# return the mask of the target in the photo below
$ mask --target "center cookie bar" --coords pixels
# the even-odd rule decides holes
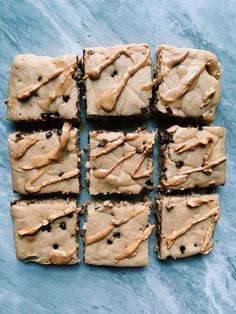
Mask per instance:
[[[110,201],[105,201],[104,203],[98,202],[93,202],[87,205],[87,218],[84,226],[85,232],[84,240],[85,244],[84,261],[88,264],[121,267],[135,267],[148,265],[148,239],[155,225],[148,225],[148,219],[151,208],[151,204],[149,201],[143,202],[131,203],[123,201],[119,203],[115,203]]]
[[[159,242],[157,246],[159,257],[161,259],[181,258],[197,254],[208,254],[213,248],[213,235],[216,224],[220,217],[218,196],[214,194],[210,195],[173,196],[160,196],[157,201],[158,205],[157,217],[159,233]]]
[[[223,185],[225,181],[226,167],[225,142],[225,128],[221,126],[217,126],[198,128],[188,127],[190,128],[185,128],[175,125],[160,133],[160,151],[161,155],[160,159],[161,165],[161,181],[160,179],[161,188],[165,191],[178,190],[182,190],[194,188],[205,188],[211,186]]]
[[[70,265],[79,263],[77,235],[78,231],[77,218],[77,213],[76,200],[71,198],[66,200],[54,198],[56,199],[40,200],[22,200],[14,201],[11,206],[11,214],[14,221],[14,233],[17,258],[28,262],[36,262],[42,264]]]
[[[45,120],[49,118],[58,118],[72,120],[78,120],[79,104],[79,88],[76,80],[80,78],[80,71],[78,67],[80,60],[74,55],[66,55],[54,58],[48,57],[25,54],[26,55],[18,55],[14,58],[10,74],[8,92],[8,100],[6,101],[8,112],[8,119],[15,121],[26,121]]]
[[[10,158],[12,177],[12,182],[13,190],[21,194],[29,194],[33,193],[38,194],[58,192],[67,193],[79,193],[80,189],[79,176],[80,172],[78,168],[80,161],[78,154],[77,141],[78,143],[78,129],[73,127],[70,123],[65,122],[62,129],[43,132],[27,133],[14,133],[10,135],[9,140]]]
[[[157,51],[158,55],[156,66],[156,82],[159,86],[156,92],[156,101],[155,108],[162,113],[169,116],[194,119],[209,124],[215,119],[215,113],[220,100],[221,91],[220,90],[220,81],[221,69],[218,63],[216,56],[212,53],[208,51],[186,48],[180,48],[164,45],[159,47]]]
[[[153,158],[153,147],[156,133],[152,132],[138,131],[134,133],[113,132],[101,131],[93,131],[89,133],[90,137],[90,154],[89,156],[90,160],[87,166],[88,172],[89,192],[91,195],[116,193],[131,194],[137,194],[148,189],[152,188]]]
[[[147,44],[131,45],[121,45],[108,48],[88,48],[84,49],[83,64],[84,62],[84,77],[86,89],[87,111],[88,118],[98,118],[112,116],[134,116],[146,116],[149,112],[149,100],[151,97],[151,90],[150,86],[151,76],[151,65],[150,50]]]

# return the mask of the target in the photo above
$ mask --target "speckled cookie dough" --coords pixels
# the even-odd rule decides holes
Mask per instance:
[[[11,214],[14,221],[14,233],[17,259],[27,262],[36,262],[42,264],[70,265],[79,263],[77,235],[78,232],[76,199],[71,198],[65,199],[56,199],[38,200],[34,199],[28,200],[20,200],[12,202],[11,207]]]
[[[58,192],[67,193],[80,193],[79,173],[80,175],[79,165],[80,161],[77,144],[78,140],[78,129],[73,127],[69,122],[65,122],[62,129],[53,130],[44,132],[43,131],[31,133],[21,133],[17,132],[10,135],[8,142],[9,144],[12,181],[13,190],[21,194],[29,194],[33,193],[38,194]]]
[[[87,205],[87,218],[84,227],[85,232],[84,239],[85,244],[84,259],[85,263],[95,265],[115,266],[116,267],[136,267],[148,265],[149,258],[148,255],[148,239],[156,225],[148,225],[148,219],[151,208],[151,202],[147,200],[148,201],[142,202],[132,203],[124,201],[117,203],[111,201],[99,202],[93,202]]]
[[[92,195],[111,193],[138,194],[152,188],[153,184],[152,178],[153,168],[153,157],[152,155],[156,132],[149,132],[137,130],[136,132],[124,134],[123,132],[91,131],[89,134],[90,138],[90,159],[87,165],[88,173],[89,193]]]
[[[8,92],[8,98],[6,101],[8,113],[8,119],[15,121],[29,121],[46,120],[49,118],[58,118],[70,120],[77,120],[79,109],[79,87],[75,80],[80,78],[80,71],[78,67],[80,60],[76,55],[65,55],[53,58],[52,57],[38,56],[27,54],[18,55],[14,58],[10,73]]]
[[[159,133],[160,145],[160,153],[161,173],[160,186],[164,191],[181,190],[196,188],[203,188],[211,186],[223,185],[225,183],[226,167],[225,140],[225,128],[221,126],[203,127],[195,128],[191,127],[185,128],[175,125],[164,131]]]
[[[186,48],[179,48],[171,46],[161,45],[157,50],[158,57],[156,64],[156,73],[155,84],[159,85],[156,94],[156,99],[155,108],[162,113],[170,116],[184,118],[191,118],[209,124],[215,119],[215,113],[220,100],[221,92],[219,78],[220,80],[221,70],[217,58],[214,54],[208,51]]]
[[[148,115],[149,111],[149,100],[151,97],[151,90],[150,86],[151,76],[151,65],[150,50],[147,44],[131,44],[127,45],[120,45],[108,48],[88,48],[84,49],[83,61],[84,67],[84,77],[86,89],[87,109],[87,114],[88,118],[98,118],[112,116],[138,116],[143,117]]]
[[[214,194],[210,195],[198,195],[194,194],[190,196],[159,196],[157,202],[158,206],[157,215],[158,228],[159,230],[158,243],[156,249],[161,260],[176,258],[181,258],[198,254],[208,254],[213,248],[213,235],[216,224],[220,217],[218,195]]]

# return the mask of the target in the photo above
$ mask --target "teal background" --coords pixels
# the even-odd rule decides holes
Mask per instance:
[[[199,1],[147,0],[124,0],[52,1],[42,0],[6,1],[0,0],[0,148],[0,270],[0,313],[165,313],[236,313],[236,231],[235,227],[236,221],[235,165],[236,147],[235,135],[236,119],[235,91],[236,81],[236,1],[204,0]],[[222,217],[218,225],[215,236],[215,250],[207,256],[197,256],[183,260],[164,262],[158,261],[153,251],[154,243],[154,234],[150,241],[150,266],[142,269],[118,269],[94,267],[82,264],[74,267],[45,267],[33,264],[25,264],[16,260],[13,237],[13,225],[9,211],[9,201],[15,197],[11,190],[11,185],[7,141],[7,136],[15,127],[7,121],[4,101],[7,97],[7,83],[9,70],[12,59],[17,53],[31,53],[41,55],[58,55],[68,53],[82,54],[82,47],[97,46],[109,46],[121,43],[143,43],[151,44],[153,59],[156,46],[162,43],[211,50],[218,56],[223,68],[222,87],[223,93],[215,124],[224,124],[227,129],[227,184],[217,189],[220,194]],[[87,129],[112,128],[110,124],[87,123],[83,113],[81,131],[81,148],[87,147]],[[127,129],[134,130],[138,123],[115,124],[114,129]],[[78,202],[83,203],[89,198],[85,188]],[[158,128],[159,121],[150,120],[148,129]],[[157,171],[155,167],[155,184],[157,184]],[[155,151],[155,165],[157,165],[157,151]],[[84,182],[85,170],[83,165],[82,172]],[[79,253],[82,259],[82,248]]]

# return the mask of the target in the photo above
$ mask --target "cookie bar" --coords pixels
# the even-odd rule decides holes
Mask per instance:
[[[76,199],[71,198],[65,199],[56,199],[38,200],[18,200],[11,203],[11,214],[14,221],[14,233],[17,258],[26,262],[36,262],[42,264],[54,264],[58,265],[71,264],[79,264],[77,236],[78,231]]]
[[[31,133],[21,133],[17,132],[10,135],[9,139],[10,159],[12,178],[12,182],[13,190],[21,194],[29,194],[33,193],[38,194],[58,192],[67,193],[79,193],[80,189],[79,176],[80,172],[79,167],[80,159],[77,151],[78,133],[78,129],[73,127],[69,122],[65,122],[62,129],[53,130],[44,132],[43,131]]]
[[[111,193],[138,194],[141,192],[152,188],[153,159],[152,155],[155,136],[155,132],[138,131],[137,132],[126,134],[122,132],[93,131],[89,133],[90,137],[90,160],[87,166],[88,171],[89,193],[92,195]]]
[[[214,54],[208,51],[186,48],[180,48],[163,45],[157,49],[158,56],[156,64],[156,83],[159,84],[156,94],[156,98],[155,109],[164,114],[169,116],[194,119],[209,124],[215,119],[215,113],[220,100],[221,92],[219,78],[220,80],[221,70],[217,58]]]
[[[221,126],[204,127],[196,128],[191,127],[185,128],[175,125],[160,133],[161,171],[161,186],[164,191],[178,190],[182,190],[194,188],[205,188],[211,186],[223,185],[225,181],[226,167],[225,142],[225,128]]]
[[[132,203],[124,201],[117,203],[109,201],[104,202],[93,202],[87,205],[87,218],[84,227],[85,232],[84,239],[85,244],[84,259],[85,263],[95,265],[100,265],[120,267],[135,267],[148,265],[148,239],[155,225],[147,225],[151,207],[151,201]]]
[[[148,115],[149,111],[149,100],[151,97],[151,90],[150,86],[151,78],[151,67],[150,50],[148,44],[132,44],[128,45],[120,45],[108,48],[88,48],[84,49],[83,60],[85,86],[86,88],[87,112],[87,118],[118,117],[122,116],[129,117],[143,117]]]
[[[49,118],[58,118],[70,120],[77,120],[79,108],[79,88],[76,80],[80,75],[80,71],[78,68],[79,58],[74,55],[64,55],[56,58],[24,54],[18,55],[14,58],[10,73],[8,92],[8,98],[6,102],[8,111],[8,119],[14,121],[25,121],[46,120]]]
[[[215,194],[210,195],[173,196],[160,196],[157,202],[158,204],[157,217],[159,233],[159,239],[156,249],[158,251],[159,257],[162,260],[174,258],[181,258],[198,254],[208,254],[213,248],[213,235],[216,224],[220,217],[218,196]]]

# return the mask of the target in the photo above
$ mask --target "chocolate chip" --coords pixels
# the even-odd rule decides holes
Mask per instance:
[[[198,131],[202,131],[203,130],[203,126],[198,126]]]
[[[50,131],[49,130],[46,134],[46,138],[48,139],[52,136],[52,132]]]
[[[67,215],[68,218],[72,218],[73,216],[73,214],[71,213]]]
[[[62,130],[60,129],[58,129],[57,132],[58,135],[60,136],[62,132]]]
[[[51,114],[51,112],[45,112],[41,114],[41,118],[44,120],[46,120],[50,118]]]
[[[21,138],[21,133],[17,133],[16,136],[17,138]]]
[[[184,254],[185,248],[185,246],[181,245],[180,248],[181,253]]]
[[[148,108],[144,107],[142,107],[141,110],[142,113],[144,113],[148,112]]]
[[[194,247],[197,247],[199,245],[196,243],[195,242]]]
[[[118,74],[117,70],[114,70],[111,75],[113,77],[117,75]]]
[[[111,245],[113,242],[112,240],[108,239],[107,242],[107,244]]]
[[[60,171],[59,176],[60,177],[65,173],[62,171]]]
[[[114,232],[113,235],[115,238],[120,238],[121,236],[120,232]]]
[[[151,186],[153,185],[153,180],[149,178],[150,179],[146,180],[146,185]]]
[[[41,81],[42,80],[42,76],[39,76],[38,79],[38,81]]]
[[[42,232],[46,231],[50,232],[51,230],[51,224],[50,223],[46,225],[41,227],[41,230]]]
[[[181,161],[178,161],[175,163],[177,168],[181,168],[184,164],[184,162],[180,160]]]
[[[166,258],[167,260],[171,260],[172,258],[171,254],[170,256],[169,254]]]
[[[173,113],[172,109],[168,106],[166,106],[166,111],[171,114]]]
[[[63,95],[63,100],[64,102],[68,102],[70,98],[70,96],[68,95]]]
[[[173,138],[171,134],[170,134],[166,131],[165,131],[161,133],[159,139],[161,145],[172,143],[173,143]]]
[[[58,247],[58,244],[54,244],[53,247],[54,249],[58,249],[59,245]]]
[[[107,144],[107,140],[101,140],[98,145],[98,147],[103,147]]]
[[[61,222],[60,224],[60,228],[63,230],[66,230],[66,223],[65,222]]]

